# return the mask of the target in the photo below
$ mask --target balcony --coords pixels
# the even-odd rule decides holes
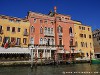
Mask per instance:
[[[28,36],[29,35],[28,32],[24,32],[23,34],[24,36]]]
[[[73,39],[74,35],[73,33],[72,33],[70,33],[70,37],[72,37]]]
[[[54,37],[54,33],[44,33],[45,36]]]
[[[3,30],[0,30],[0,34],[3,34]]]
[[[62,33],[58,33],[59,37],[60,36],[64,35]]]

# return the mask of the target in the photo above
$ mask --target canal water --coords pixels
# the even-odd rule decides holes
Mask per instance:
[[[69,65],[63,65],[53,66],[55,65],[49,66],[51,65],[45,66],[41,66],[33,67],[33,69],[30,68],[30,66],[24,66],[18,67],[20,66],[16,67],[0,67],[0,75],[100,75],[100,64],[91,65],[89,64],[73,64]]]

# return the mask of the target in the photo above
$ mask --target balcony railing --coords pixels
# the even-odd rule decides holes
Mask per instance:
[[[44,33],[45,36],[49,36],[53,37],[54,35],[54,33]]]
[[[64,35],[62,33],[58,33],[59,37],[60,36]]]
[[[23,32],[25,33],[22,35],[27,36],[29,35],[28,32]]]
[[[0,34],[3,34],[3,30],[0,30]]]
[[[70,33],[70,37],[74,37],[74,34],[72,33]]]

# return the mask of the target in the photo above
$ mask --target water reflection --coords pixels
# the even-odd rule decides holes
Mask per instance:
[[[0,67],[0,75],[100,75],[100,73],[99,74],[97,73],[93,73],[96,72],[100,72],[100,66],[99,64],[97,65],[81,64],[76,64],[74,65],[66,65],[52,66],[41,66],[33,67],[33,69],[31,69],[31,68],[27,66],[28,67]],[[83,73],[85,72],[91,72],[89,73]]]

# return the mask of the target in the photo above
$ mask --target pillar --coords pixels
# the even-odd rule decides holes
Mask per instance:
[[[49,56],[51,60],[51,47],[50,49],[50,55]]]
[[[43,57],[45,58],[46,57],[45,54],[45,48],[43,52]]]

